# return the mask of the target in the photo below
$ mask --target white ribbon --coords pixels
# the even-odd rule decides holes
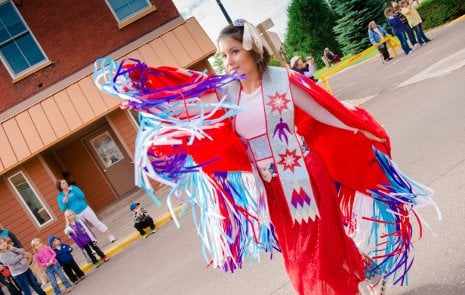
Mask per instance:
[[[255,27],[251,24],[247,22],[244,22],[244,27],[243,40],[242,44],[244,49],[248,50],[252,50],[253,49],[253,45],[255,45],[257,51],[262,57],[263,55],[263,49],[264,47],[259,33]]]

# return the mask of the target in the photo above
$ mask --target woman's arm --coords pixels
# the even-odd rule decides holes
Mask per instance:
[[[64,193],[62,192],[60,192],[57,197],[57,201],[60,209],[62,212],[66,211],[68,208],[68,204],[63,201],[64,195]]]
[[[291,84],[291,89],[295,103],[297,106],[310,115],[316,120],[331,126],[346,130],[355,132],[357,129],[346,125],[336,117],[324,108],[317,103],[312,97],[299,87],[295,85]]]
[[[291,83],[291,89],[295,103],[297,106],[314,118],[314,119],[327,125],[346,130],[356,133],[359,131],[367,137],[368,139],[379,142],[384,142],[387,140],[378,137],[367,131],[351,127],[345,124],[335,116],[316,102],[312,97],[299,87]]]
[[[374,34],[372,30],[369,30],[368,32],[370,43],[373,44],[377,43],[374,37]]]

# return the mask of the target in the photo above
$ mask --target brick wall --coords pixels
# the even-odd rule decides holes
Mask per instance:
[[[0,113],[79,70],[93,63],[96,58],[102,57],[172,20],[180,15],[171,0],[150,0],[157,10],[120,30],[117,26],[117,22],[104,0],[85,0],[78,1],[70,0],[42,0],[40,1],[23,1],[17,7],[32,32],[52,64],[28,77],[13,84],[11,77],[2,63],[0,67]]]

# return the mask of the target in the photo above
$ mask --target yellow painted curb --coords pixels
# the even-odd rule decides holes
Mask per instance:
[[[458,22],[463,21],[465,20],[465,15],[461,15],[463,16],[457,18],[450,22],[453,24]]]
[[[120,240],[116,241],[114,245],[105,251],[105,255],[108,257],[114,256],[123,250],[129,248],[133,243],[141,238],[139,233],[137,231],[124,238]],[[169,212],[163,215],[154,222],[157,228],[160,228],[173,219]],[[80,266],[81,270],[84,272],[88,272],[94,267],[92,263],[87,263]],[[174,212],[177,217],[185,205],[186,204],[182,204],[175,208]],[[53,294],[53,290],[52,286],[47,286],[44,291],[48,294]],[[59,286],[64,287],[60,281]]]

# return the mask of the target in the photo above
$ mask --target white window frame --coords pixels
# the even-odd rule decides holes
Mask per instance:
[[[36,44],[43,55],[44,56],[44,60],[35,65],[24,70],[23,71],[16,74],[14,72],[10,65],[6,59],[1,53],[0,55],[0,59],[6,68],[11,77],[15,80],[27,75],[32,72],[43,67],[44,67],[44,65],[50,64],[50,62],[47,56],[34,35],[28,25],[12,0],[0,0],[0,4],[6,3],[7,2],[11,2],[11,3],[13,7],[16,11],[20,19]]]
[[[36,189],[34,187],[31,182],[23,171],[18,171],[8,177],[8,181],[11,187],[14,191],[16,195],[21,201],[23,205],[27,210],[29,214],[32,218],[37,226],[40,228],[44,227],[55,220],[55,219],[52,213],[47,207],[43,201],[41,195],[37,193]],[[34,194],[41,205],[46,211],[47,213],[50,217],[50,219],[42,224],[39,222],[29,206],[26,202],[21,194],[17,189],[15,184],[13,183],[11,179],[19,174],[21,174],[24,179],[27,183]]]

